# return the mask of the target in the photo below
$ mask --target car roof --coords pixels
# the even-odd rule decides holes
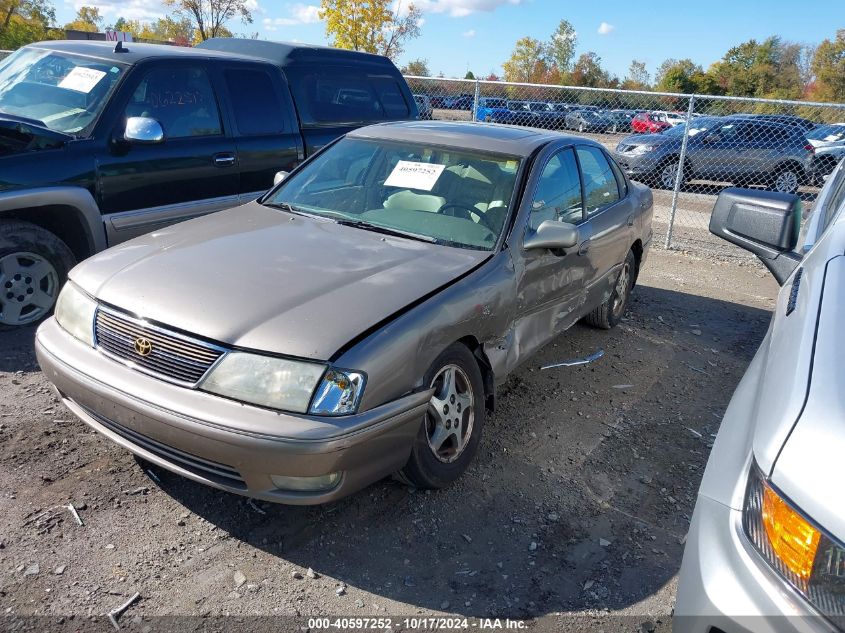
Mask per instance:
[[[350,63],[375,65],[396,71],[393,63],[386,57],[374,54],[331,47],[298,43],[270,41],[241,38],[211,38],[197,45],[200,50],[215,51],[262,59],[284,67],[299,64],[329,63],[336,64]]]
[[[585,138],[566,135],[557,132],[517,126],[453,121],[404,121],[378,124],[357,129],[347,134],[348,138],[362,138],[432,144],[462,149],[503,154],[522,157],[528,157],[539,148],[553,141],[569,139],[580,144],[599,145]]]
[[[187,47],[158,44],[148,44],[135,42],[127,43],[122,43],[123,52],[115,52],[116,43],[107,41],[75,40],[53,40],[31,44],[26,48],[36,48],[81,55],[115,63],[134,64],[149,58],[188,58],[199,59],[220,58],[232,60],[244,59],[244,56],[216,51]]]

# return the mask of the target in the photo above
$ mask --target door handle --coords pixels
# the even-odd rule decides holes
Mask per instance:
[[[632,214],[628,216],[627,221],[627,225],[628,227],[632,227],[634,224],[634,215]]]
[[[585,255],[589,252],[590,246],[590,240],[586,240],[580,244],[578,252],[578,255]]]
[[[219,154],[216,154],[213,159],[215,165],[223,167],[230,166],[234,165],[236,161],[235,155],[231,153],[223,153]]]

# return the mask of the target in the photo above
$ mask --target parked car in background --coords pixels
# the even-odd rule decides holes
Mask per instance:
[[[597,110],[588,110],[582,109],[568,113],[564,120],[566,130],[576,130],[580,132],[605,132],[613,126],[614,122],[609,116]]]
[[[416,104],[420,120],[431,120],[433,117],[433,109],[430,98],[424,94],[414,94],[413,97]]]
[[[610,119],[611,123],[609,131],[616,133],[617,132],[630,132],[633,118],[639,113],[635,110],[616,109],[612,110],[606,111],[603,114]]]
[[[844,625],[843,564],[845,557],[845,501],[841,487],[842,456],[845,451],[845,408],[843,398],[845,331],[845,166],[840,165],[827,181],[799,238],[802,205],[798,197],[739,190],[724,191],[715,205],[710,224],[711,232],[759,256],[781,286],[767,333],[727,407],[705,469],[687,537],[679,578],[672,629],[678,633],[711,633],[715,631],[840,631]]]
[[[24,47],[0,62],[0,329],[33,324],[50,312],[68,272],[75,263],[106,247],[157,228],[254,199],[272,186],[276,172],[290,170],[315,151],[355,127],[381,121],[416,118],[417,108],[406,82],[391,61],[385,57],[325,47],[226,38],[209,40],[194,48],[85,41],[50,41]]]
[[[831,124],[820,125],[812,129],[805,134],[806,139],[816,148],[827,147],[838,145],[845,145],[845,123],[835,123]]]
[[[480,97],[476,113],[476,120],[479,121],[489,122],[508,123],[509,121],[507,100],[499,97]]]
[[[508,120],[507,122],[511,124],[529,127],[539,127],[537,114],[531,109],[530,102],[519,100],[507,100]]]
[[[631,121],[631,130],[637,134],[650,134],[659,133],[671,127],[673,127],[657,114],[649,112],[642,112],[635,115]]]
[[[463,94],[455,96],[446,96],[443,102],[443,106],[445,109],[458,110],[472,110],[474,100],[474,96],[469,94]]]
[[[806,132],[808,132],[816,127],[816,123],[807,119],[793,115],[769,114],[739,114],[738,116],[779,123],[792,126],[797,127]]]
[[[801,184],[812,180],[813,147],[808,143],[800,129],[772,122],[738,116],[713,118],[703,117],[694,120],[688,142],[683,177],[684,182],[697,179],[731,182],[738,185],[761,184],[776,191],[795,193]],[[660,188],[670,189],[674,188],[678,172],[684,133],[683,127],[676,127],[659,134],[630,136],[619,142],[613,156],[630,178],[656,183]]]
[[[651,113],[658,116],[659,120],[666,122],[672,127],[686,123],[687,117],[686,113],[667,111],[655,111]]]
[[[531,354],[581,319],[606,330],[620,323],[652,240],[652,194],[647,187],[628,181],[598,143],[552,132],[472,123],[415,121],[372,126],[351,132],[299,167],[261,200],[150,234],[91,258],[72,271],[55,314],[37,330],[36,350],[40,365],[67,407],[90,427],[143,458],[192,480],[234,493],[283,503],[310,504],[333,501],[392,473],[418,488],[443,488],[459,478],[476,456],[488,413],[496,407],[496,387]]]

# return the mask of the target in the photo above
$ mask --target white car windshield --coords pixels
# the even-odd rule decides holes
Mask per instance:
[[[109,95],[124,71],[124,66],[105,61],[37,48],[23,48],[0,62],[0,115],[9,115],[52,130],[74,135],[85,135],[95,123],[106,103]]]
[[[515,157],[421,144],[367,139],[344,138],[307,163],[261,202],[266,205],[297,213],[321,217],[367,229],[400,234],[423,241],[479,250],[492,250],[505,226],[514,192],[516,177],[521,161]]]

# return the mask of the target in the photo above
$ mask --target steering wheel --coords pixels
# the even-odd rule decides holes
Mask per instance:
[[[437,212],[452,217],[457,217],[471,221],[474,221],[472,217],[474,215],[479,218],[479,222],[496,235],[499,229],[491,224],[491,220],[477,209],[473,207],[459,203],[445,203],[439,208]],[[453,209],[453,213],[446,213],[445,209]]]

